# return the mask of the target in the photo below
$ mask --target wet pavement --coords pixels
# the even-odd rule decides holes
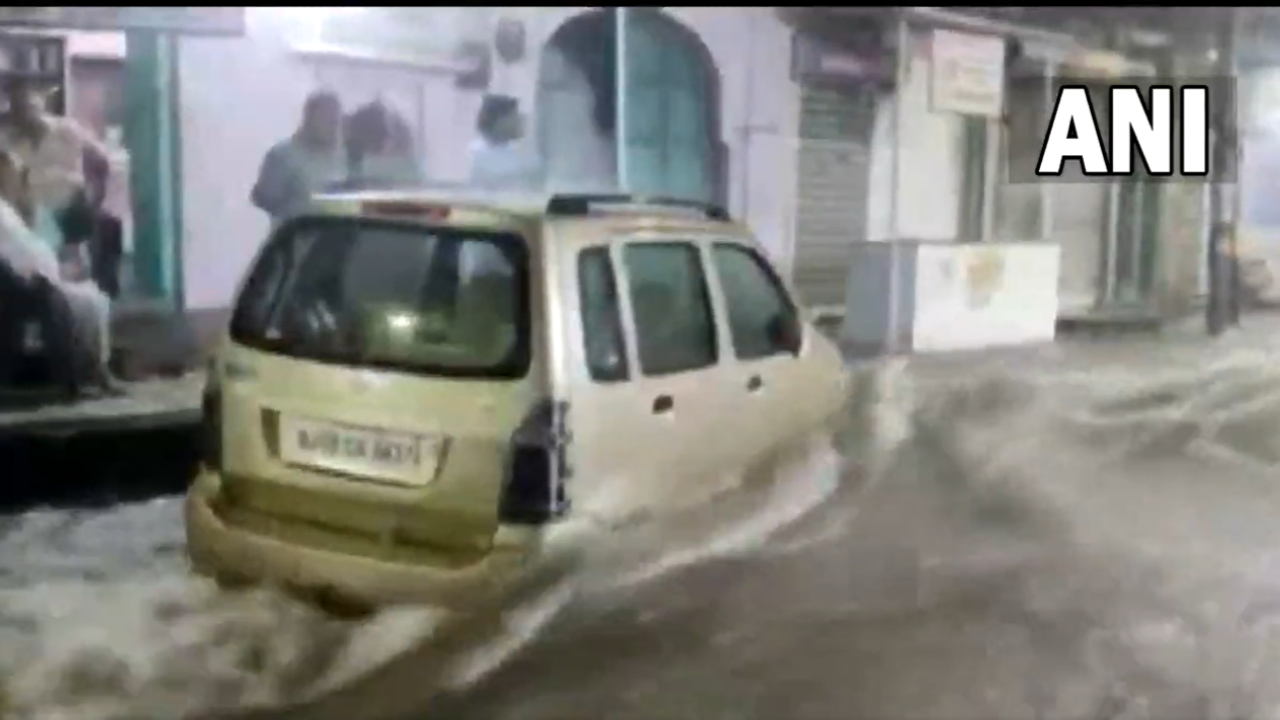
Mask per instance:
[[[466,616],[424,609],[397,610],[362,623],[338,622],[266,591],[229,595],[187,577],[180,560],[181,528],[176,500],[162,499],[99,510],[33,510],[0,522],[0,717],[171,719],[175,717],[505,720],[832,718],[1114,720],[1136,718],[1247,720],[1280,717],[1280,643],[1272,634],[1280,613],[1280,334],[1280,322],[1262,318],[1237,335],[1210,344],[1191,331],[1153,340],[1070,343],[1028,351],[888,361],[859,370],[859,394],[837,452],[817,449],[766,487],[746,488],[715,504],[624,530],[566,528],[562,547],[581,548],[497,614]]]

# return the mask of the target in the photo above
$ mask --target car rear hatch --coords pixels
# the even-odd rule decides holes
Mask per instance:
[[[532,329],[529,248],[517,227],[446,225],[436,219],[332,218],[304,218],[281,228],[255,264],[238,301],[220,373],[223,498],[220,510],[227,522],[288,541],[390,559],[410,560],[423,555],[464,564],[486,552],[492,540],[514,432],[547,391]]]

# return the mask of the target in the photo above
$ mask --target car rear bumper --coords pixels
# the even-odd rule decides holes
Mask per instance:
[[[226,524],[215,511],[213,504],[220,490],[221,480],[215,473],[202,472],[188,491],[184,509],[188,556],[194,569],[202,574],[239,583],[270,583],[307,594],[322,595],[375,606],[404,603],[469,604],[500,596],[536,552],[540,537],[535,529],[500,529],[492,551],[478,562],[460,568],[398,563],[295,545]]]

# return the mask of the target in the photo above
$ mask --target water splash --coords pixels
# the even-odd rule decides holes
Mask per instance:
[[[1272,639],[1280,617],[1280,496],[1275,439],[1280,431],[1280,376],[1267,354],[1244,350],[1223,356],[1159,349],[1123,362],[1076,364],[1068,357],[953,367],[913,358],[858,370],[848,426],[832,448],[809,451],[767,484],[747,486],[676,514],[622,525],[580,523],[551,538],[545,574],[509,604],[481,617],[406,608],[357,624],[336,621],[267,591],[228,595],[188,577],[181,563],[177,506],[169,500],[98,513],[36,513],[0,524],[5,573],[0,579],[0,661],[5,713],[42,718],[178,717],[211,709],[289,704],[391,718],[435,708],[456,719],[559,718],[567,714],[619,717],[831,717],[832,713],[947,718],[1271,717],[1280,706],[1280,643]]]

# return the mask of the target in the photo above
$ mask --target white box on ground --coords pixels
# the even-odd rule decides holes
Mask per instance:
[[[972,349],[1049,341],[1054,339],[1058,306],[1058,246],[1052,243],[1021,242],[941,245],[922,245],[916,255],[915,311],[912,330],[913,350],[934,351]]]
[[[900,240],[885,242],[864,242],[855,244],[856,259],[849,279],[842,341],[856,353],[886,350],[928,352],[974,349],[1045,342],[1054,339],[1058,308],[1059,245],[1050,242],[1017,242],[961,243]],[[894,250],[897,254],[897,282],[891,282]]]

